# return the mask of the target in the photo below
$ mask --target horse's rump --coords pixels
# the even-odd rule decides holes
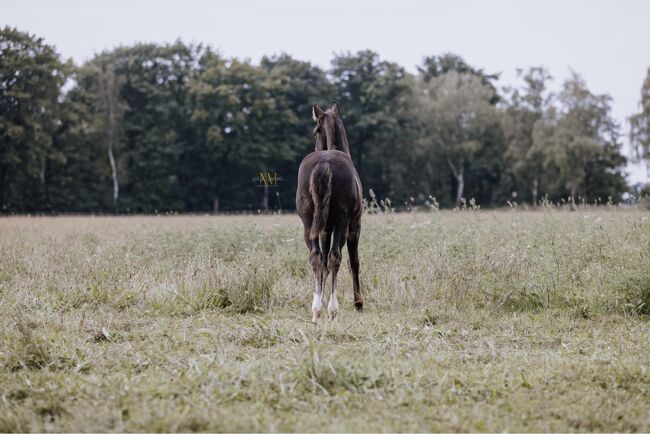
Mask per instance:
[[[311,237],[316,238],[318,234],[331,224],[332,220],[347,220],[360,211],[361,203],[361,188],[358,176],[350,158],[343,152],[333,150],[331,151],[317,151],[306,156],[300,166],[296,199],[296,206],[299,214],[303,220],[312,217]]]

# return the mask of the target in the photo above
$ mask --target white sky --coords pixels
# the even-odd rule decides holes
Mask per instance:
[[[464,57],[467,62],[488,72],[501,72],[501,85],[517,84],[515,69],[544,65],[556,79],[555,88],[574,70],[582,74],[591,90],[597,93],[609,93],[613,98],[613,115],[628,132],[627,116],[638,110],[641,86],[650,62],[650,1],[610,0],[475,0],[401,1],[379,0],[239,0],[235,1],[165,0],[0,0],[0,24],[14,26],[43,37],[63,55],[79,62],[89,59],[94,53],[122,44],[127,45],[136,42],[170,42],[178,38],[188,42],[202,42],[218,48],[223,55],[252,59],[255,63],[264,55],[284,52],[327,68],[334,53],[368,48],[378,52],[384,59],[397,62],[411,71],[428,55],[453,52]],[[648,181],[646,171],[638,166],[629,166],[630,182]]]

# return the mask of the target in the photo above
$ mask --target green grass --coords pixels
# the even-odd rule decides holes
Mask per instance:
[[[309,324],[312,282],[299,219],[295,216],[221,217],[113,217],[3,218],[0,227],[0,431],[435,431],[649,431],[650,419],[650,212],[606,209],[471,211],[365,215],[360,249],[366,310],[359,315],[352,306],[351,279],[346,265],[341,270],[338,322]]]

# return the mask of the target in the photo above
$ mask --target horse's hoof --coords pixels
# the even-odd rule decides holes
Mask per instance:
[[[328,313],[328,318],[330,321],[335,321],[337,316],[337,311],[333,311]]]
[[[361,312],[363,309],[363,301],[357,301],[353,303],[357,311]]]
[[[316,324],[320,316],[320,310],[313,310],[312,322]]]

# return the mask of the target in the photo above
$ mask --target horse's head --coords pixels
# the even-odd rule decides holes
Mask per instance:
[[[338,150],[349,154],[349,147],[344,127],[341,118],[341,110],[339,104],[335,101],[328,110],[323,111],[317,103],[314,103],[312,110],[312,115],[316,124],[313,133],[316,142],[315,147],[315,151],[330,150]]]

